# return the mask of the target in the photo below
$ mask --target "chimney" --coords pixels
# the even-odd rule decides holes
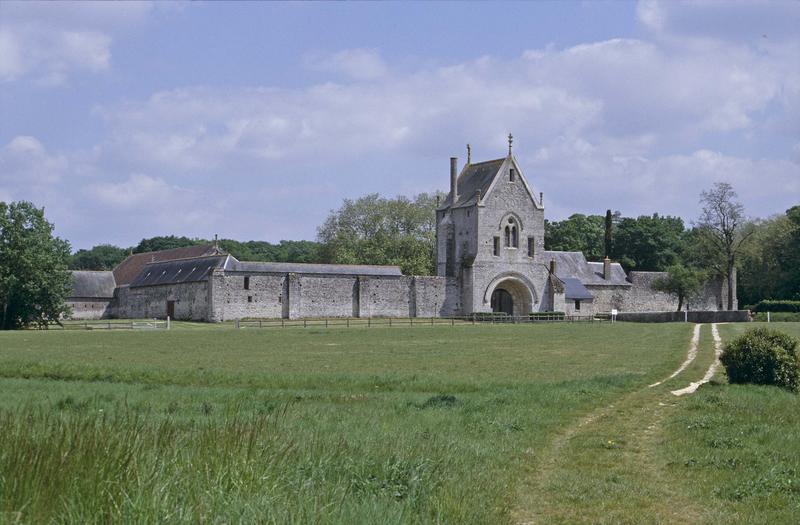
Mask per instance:
[[[450,162],[451,194],[451,206],[454,206],[458,200],[457,173],[457,157],[451,157]]]
[[[556,263],[555,259],[551,259],[550,264],[550,274],[554,275],[555,277],[556,271]]]
[[[543,192],[540,192],[540,206],[544,207],[543,206]]]
[[[603,277],[606,281],[611,279],[611,262],[608,256],[606,256],[603,261]]]

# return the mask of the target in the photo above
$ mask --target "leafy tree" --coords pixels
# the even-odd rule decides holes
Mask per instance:
[[[110,244],[103,244],[92,247],[90,250],[82,249],[77,251],[72,257],[70,263],[70,269],[77,270],[111,270],[123,260],[126,258],[129,252],[126,250]]]
[[[209,242],[203,239],[183,237],[185,236],[178,237],[172,235],[168,236],[159,236],[141,240],[137,246],[133,248],[133,253],[139,253],[164,250],[207,244]]]
[[[70,254],[69,243],[53,236],[53,225],[44,218],[44,209],[39,209],[29,202],[21,201],[8,204],[0,201],[0,329],[13,329],[34,325],[42,327],[58,321],[60,317],[70,312],[65,302],[71,290],[71,273],[67,270]]]
[[[602,260],[605,254],[604,249],[605,220],[603,216],[593,215],[573,214],[566,220],[553,222],[545,221],[545,249],[560,251],[581,251],[588,260]]]
[[[701,248],[705,253],[708,265],[720,275],[727,279],[728,287],[727,310],[733,310],[733,291],[734,283],[732,277],[735,272],[737,260],[752,232],[745,229],[744,207],[737,200],[737,195],[730,183],[714,183],[713,189],[701,193],[702,212],[696,229],[701,243]]]
[[[653,271],[662,271],[680,261],[685,241],[685,230],[683,221],[680,217],[661,216],[654,214],[650,216],[641,216],[637,218],[622,218],[616,226],[615,230],[612,257],[620,262],[626,270]]]
[[[384,198],[377,194],[371,194],[355,200],[346,199],[339,209],[331,212],[325,222],[318,230],[318,239],[320,243],[320,256],[324,262],[343,264],[365,264],[398,265],[406,275],[431,275],[434,269],[435,219],[436,195],[423,193],[411,199],[402,196],[392,199]]]
[[[681,311],[685,301],[687,302],[698,295],[701,291],[705,277],[702,271],[677,264],[667,268],[667,275],[656,279],[653,283],[653,289],[668,293],[677,297],[678,301],[677,311]]]

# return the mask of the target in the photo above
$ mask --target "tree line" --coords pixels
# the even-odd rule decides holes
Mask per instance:
[[[668,272],[656,286],[679,297],[679,307],[696,294],[707,277],[730,275],[734,268],[738,271],[738,296],[740,305],[751,305],[763,299],[800,299],[800,205],[766,219],[747,219],[731,185],[720,182],[701,194],[699,220],[689,228],[680,217],[655,214],[628,218],[608,209],[604,215],[575,214],[561,221],[545,221],[545,249],[581,252],[590,260],[600,261],[607,255],[628,270]],[[376,194],[346,200],[319,226],[316,241],[283,240],[279,242],[218,240],[219,247],[241,261],[398,265],[406,276],[435,274],[435,208],[443,193],[425,193],[413,197],[386,198]],[[53,225],[44,218],[44,211],[29,202],[0,203],[0,328],[9,328],[54,322],[67,312],[63,303],[70,291],[70,270],[110,270],[131,254],[212,243],[207,239],[172,236],[151,237],[128,249],[105,243],[70,254],[69,243],[52,235]]]

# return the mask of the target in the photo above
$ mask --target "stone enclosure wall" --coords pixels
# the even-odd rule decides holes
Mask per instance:
[[[72,313],[68,317],[69,319],[82,320],[92,320],[112,318],[116,316],[116,311],[114,299],[107,299],[103,300],[96,298],[72,298],[66,303],[72,309]]]
[[[459,287],[454,278],[436,277],[379,276],[292,274],[263,274],[240,272],[215,272],[210,281],[210,309],[208,320],[221,321],[251,317],[258,318],[371,317],[425,317],[458,315],[460,307],[458,299]],[[244,277],[248,277],[249,290],[244,288]]]

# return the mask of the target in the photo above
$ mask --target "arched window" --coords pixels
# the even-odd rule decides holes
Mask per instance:
[[[510,228],[511,227],[507,226],[505,228],[505,246],[508,247],[511,245],[511,241]]]
[[[511,227],[511,243],[512,247],[517,248],[518,246],[518,233],[516,225],[515,225]]]

